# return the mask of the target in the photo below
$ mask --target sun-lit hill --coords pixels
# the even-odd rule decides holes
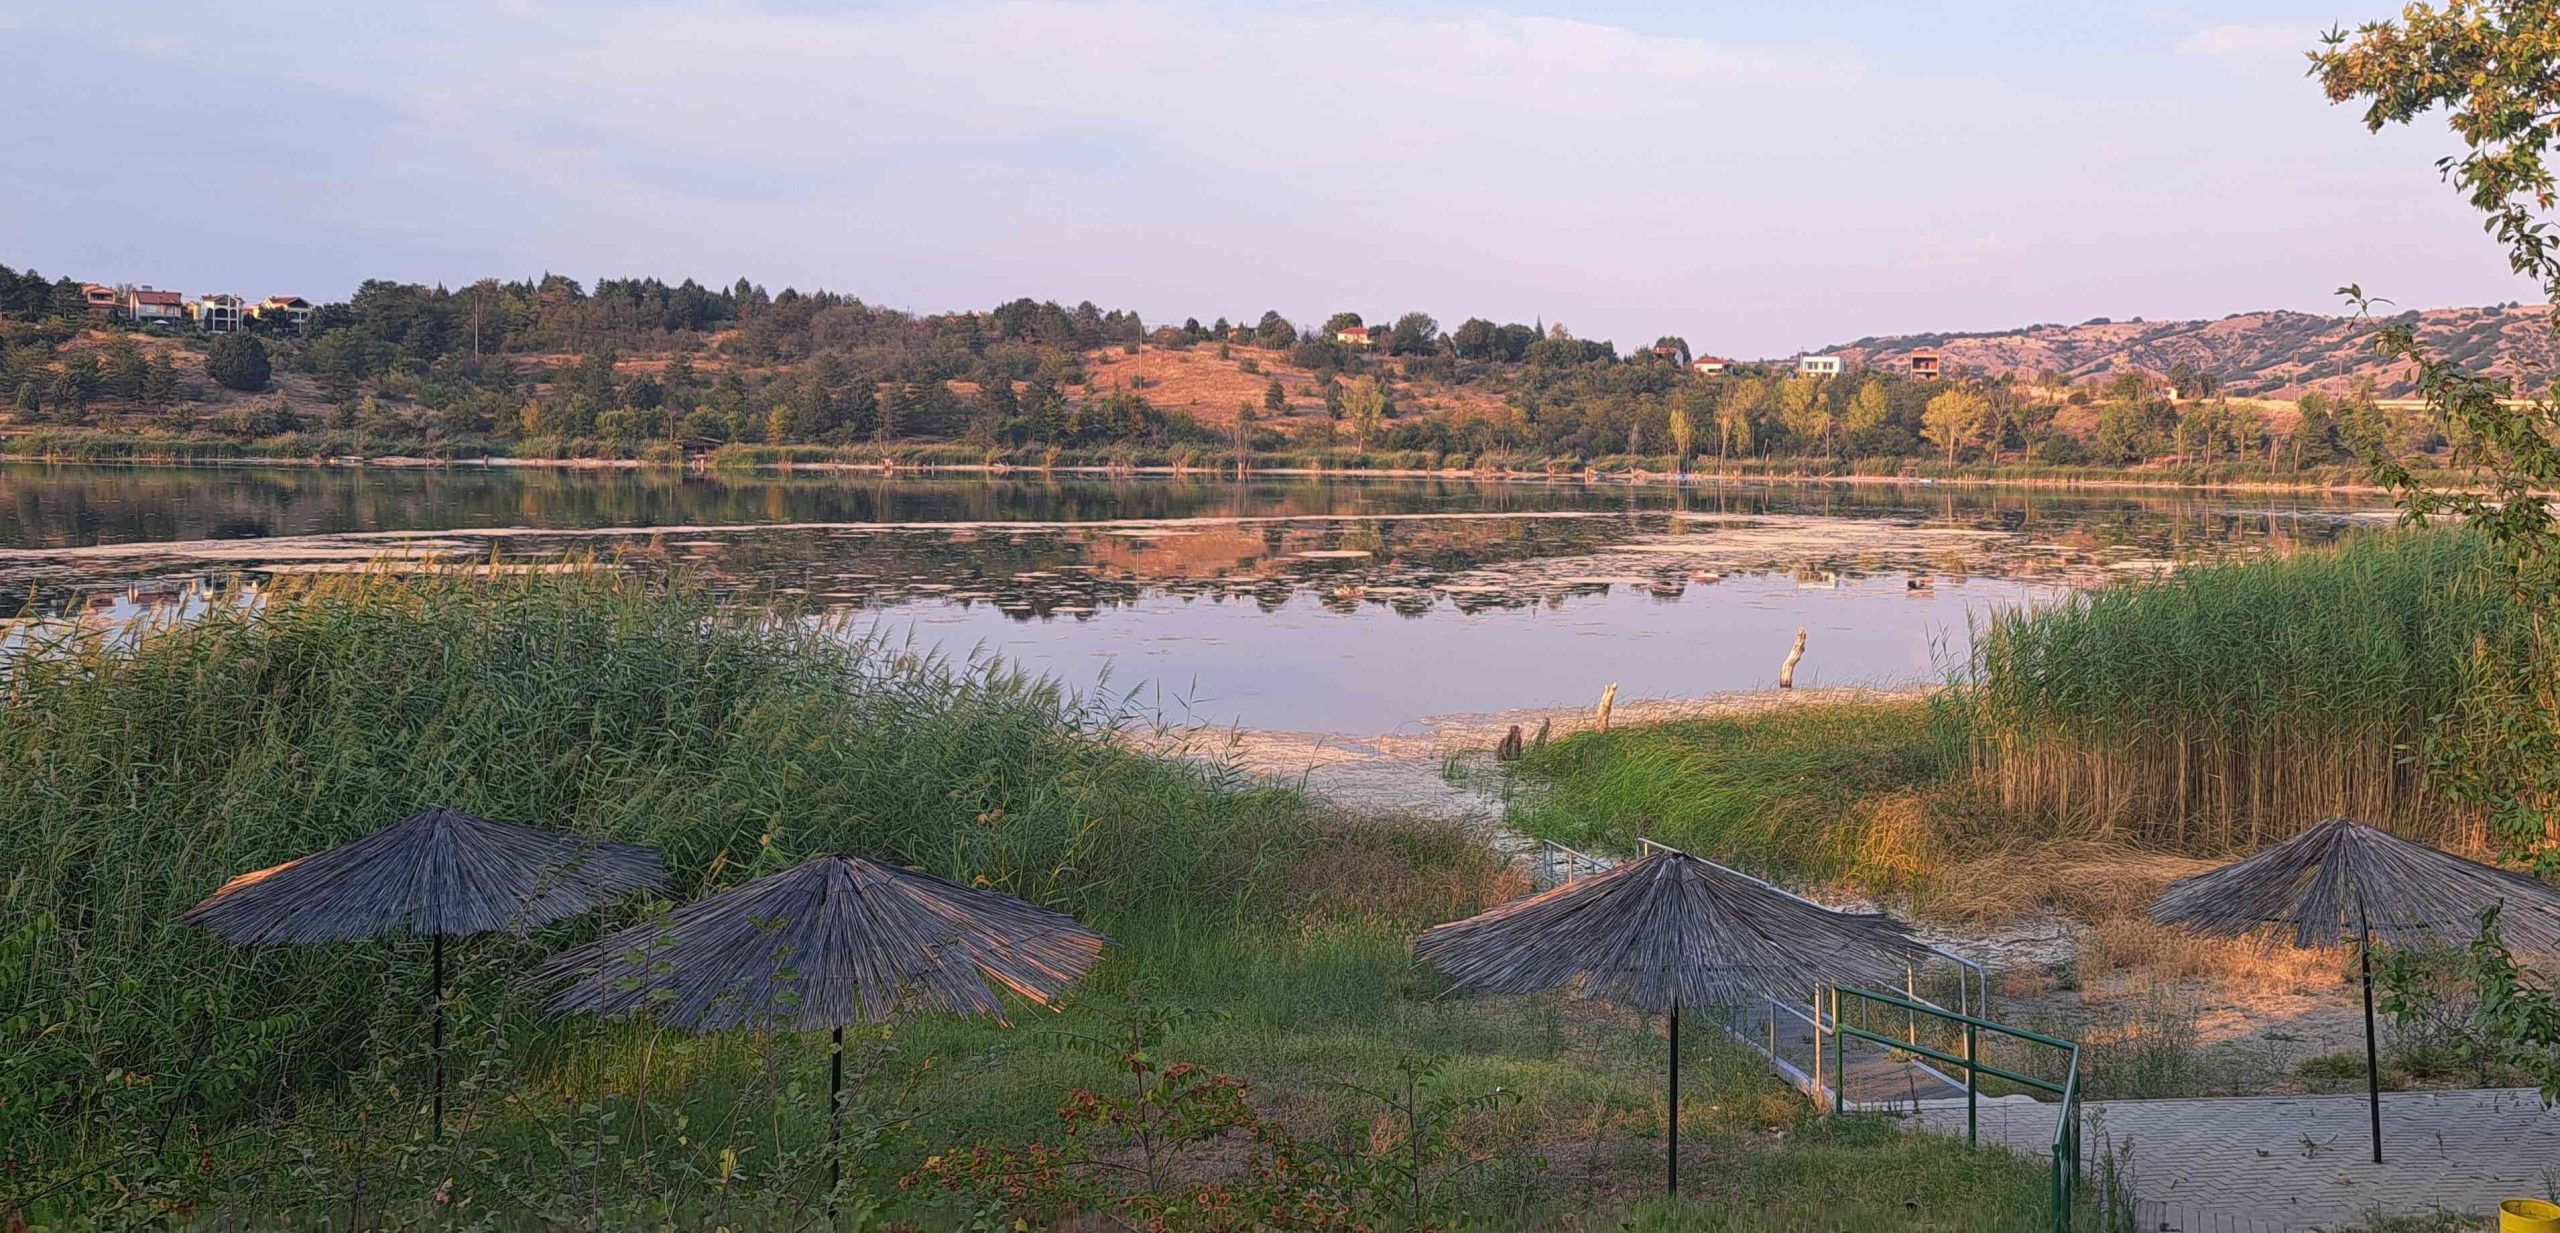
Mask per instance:
[[[2370,377],[2380,398],[2408,397],[2415,391],[2407,366],[2376,355],[2370,336],[2376,321],[2287,311],[2232,314],[2219,320],[2159,322],[2095,320],[2075,326],[2048,324],[1990,333],[1934,333],[1864,338],[1831,350],[1856,364],[1899,368],[1914,352],[1935,351],[1949,367],[2032,378],[2049,371],[2080,379],[2136,370],[2166,377],[2178,364],[2211,376],[2229,394],[2291,398],[2313,388],[2341,392]],[[2493,306],[2404,313],[2388,320],[2416,324],[2421,340],[2441,355],[2473,366],[2526,377],[2537,387],[2559,354],[2547,329],[2548,306]]]
[[[1286,351],[1249,345],[1204,343],[1180,348],[1146,342],[1134,356],[1117,346],[1084,353],[1089,388],[1095,391],[1125,390],[1141,395],[1157,408],[1184,413],[1210,425],[1232,424],[1239,404],[1250,404],[1265,425],[1287,429],[1324,416],[1324,397],[1318,374],[1291,362]],[[1389,386],[1400,415],[1426,415],[1457,411],[1498,412],[1506,405],[1497,389],[1406,377],[1395,362],[1387,362],[1376,370]],[[1264,409],[1267,390],[1273,380],[1280,382],[1287,409],[1277,418]]]

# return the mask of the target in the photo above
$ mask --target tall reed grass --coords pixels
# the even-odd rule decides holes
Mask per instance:
[[[2481,542],[2454,530],[2359,536],[2336,548],[2197,567],[2151,583],[2084,592],[2053,608],[1996,614],[1974,630],[1971,657],[1943,702],[1969,721],[1976,776],[2001,804],[2059,828],[2206,852],[2257,846],[2339,812],[2394,822],[2409,833],[2454,846],[2481,842],[2481,818],[2446,802],[2428,786],[2423,754],[2433,722],[2453,709],[2471,655],[2520,655],[2525,624],[2509,596],[2488,581]]]
[[[944,662],[791,614],[736,613],[682,588],[603,573],[397,578],[375,574],[314,579],[149,628],[67,626],[22,630],[0,654],[0,1136],[11,1170],[39,1159],[107,1159],[100,1135],[150,1135],[284,1107],[361,1066],[369,1042],[415,1031],[422,940],[239,952],[177,922],[181,911],[230,876],[345,841],[433,803],[508,821],[649,844],[665,852],[679,898],[769,872],[816,851],[847,850],[885,857],[1059,907],[1109,930],[1212,927],[1280,905],[1285,871],[1323,823],[1305,799],[1213,771],[1136,754],[1109,739],[1122,718],[994,665]],[[465,994],[496,1015],[524,1006],[504,975],[603,924],[590,919],[525,938],[474,937],[457,953]]]

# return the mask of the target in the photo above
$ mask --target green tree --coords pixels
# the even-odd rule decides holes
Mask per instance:
[[[1668,408],[1668,429],[1674,452],[1674,474],[1684,474],[1687,462],[1693,451],[1695,434],[1694,411],[1690,399],[1683,397],[1672,400]]]
[[[1341,393],[1343,411],[1353,435],[1355,450],[1366,451],[1384,416],[1386,401],[1384,390],[1376,378],[1364,375],[1344,383]]]
[[[165,352],[153,356],[148,362],[144,371],[139,393],[140,400],[148,407],[165,408],[177,401],[179,390],[179,378],[174,363]]]
[[[2461,483],[2433,485],[2352,426],[2352,408],[2340,409],[2340,437],[2365,436],[2372,471],[2396,493],[2410,522],[2451,516],[2478,530],[2492,547],[2493,584],[2507,589],[2529,615],[2519,652],[2495,652],[2484,642],[2465,665],[2455,712],[2429,725],[2430,786],[2485,812],[2506,856],[2532,862],[2545,877],[2560,870],[2554,822],[2560,811],[2560,525],[2548,494],[2560,489],[2560,403],[2548,397],[2512,403],[2512,383],[2431,352],[2408,323],[2393,322],[2373,334],[2380,354],[2414,367],[2418,391],[2449,442]],[[2536,0],[2452,0],[2441,5],[2410,3],[2397,19],[2329,33],[2313,70],[2332,102],[2364,101],[2364,122],[2375,132],[2442,108],[2467,151],[2439,164],[2507,250],[2511,268],[2540,282],[2547,300],[2560,303],[2560,253],[2546,216],[2560,199],[2552,158],[2560,109],[2560,7]],[[2487,925],[2467,967],[2478,999],[2477,1024],[2502,1061],[2527,1068],[2540,1081],[2546,1101],[2560,1096],[2560,1002],[2547,983],[2520,974]],[[2378,303],[2353,284],[2340,290],[2361,311]]]
[[[1262,406],[1265,411],[1275,416],[1284,415],[1287,409],[1287,397],[1285,388],[1280,380],[1274,376],[1267,384],[1263,396]]]
[[[1871,437],[1883,429],[1891,413],[1891,401],[1882,379],[1870,376],[1860,386],[1851,400],[1845,416],[1847,432],[1854,438],[1862,439]]]
[[[228,389],[245,392],[263,390],[273,374],[267,347],[255,336],[242,331],[218,336],[211,345],[206,358],[206,372],[211,379]]]
[[[1953,464],[1961,447],[1973,443],[1983,434],[1990,409],[1989,402],[1980,394],[1963,386],[1946,390],[1933,397],[1926,406],[1922,420],[1924,438],[1945,449],[1947,463]]]

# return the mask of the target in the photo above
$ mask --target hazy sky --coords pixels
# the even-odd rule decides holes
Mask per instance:
[[[2319,29],[2394,12],[2393,0],[1638,4],[1069,2],[866,4],[819,0],[430,4],[1,0],[0,263],[103,281],[340,299],[364,276],[459,283],[481,275],[657,276],[829,288],[920,311],[985,306],[1019,294],[1137,309],[1150,323],[1278,310],[1303,323],[1338,309],[1557,321],[1628,348],[1668,331],[1706,351],[1770,356],[1874,333],[2335,306],[2332,289],[2351,280],[2410,307],[2530,297],[2431,164],[2456,144],[2439,122],[2373,137],[2302,74]]]

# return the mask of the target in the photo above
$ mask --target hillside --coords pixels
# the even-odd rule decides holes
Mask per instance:
[[[2051,370],[2075,380],[2137,370],[2167,378],[2178,365],[2214,377],[2221,391],[2237,396],[2292,398],[2313,389],[2342,394],[2368,378],[2379,398],[2408,398],[2415,393],[2407,367],[2375,356],[2368,337],[2376,322],[2288,311],[2239,313],[2216,320],[2160,322],[2096,320],[2074,326],[2047,324],[1994,333],[1935,333],[1863,338],[1832,349],[1855,365],[1898,368],[1915,352],[1935,350],[1946,364],[1993,376],[2012,375],[2032,379]],[[2542,387],[2558,353],[2546,327],[2547,305],[2438,309],[2404,313],[2390,321],[2416,324],[2421,340],[2449,358],[2526,377],[2529,388]]]

